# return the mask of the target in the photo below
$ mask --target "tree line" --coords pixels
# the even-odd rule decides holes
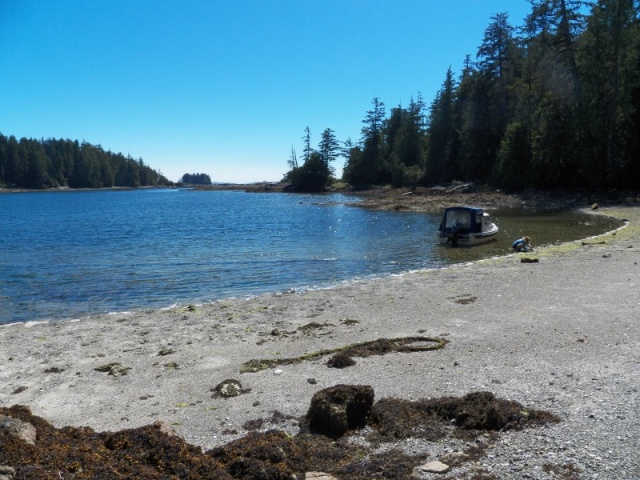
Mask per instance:
[[[290,184],[289,190],[300,192],[315,192],[324,190],[334,172],[331,162],[340,156],[340,144],[335,135],[335,132],[329,128],[325,129],[317,149],[311,148],[311,133],[309,127],[306,127],[303,139],[304,143],[302,161],[299,165],[296,153],[293,147],[288,162],[290,169],[283,178],[283,182]]]
[[[145,164],[141,158],[137,159],[117,153],[106,151],[99,145],[95,146],[85,142],[57,139],[38,140],[23,138],[18,140],[13,136],[6,137],[0,133],[0,185],[16,188],[36,189],[66,187],[73,188],[91,188],[164,186],[173,184],[168,179]]]
[[[338,152],[346,158],[343,180],[352,185],[390,184],[396,186],[425,185],[450,182],[454,180],[479,182],[510,190],[568,188],[627,188],[640,186],[640,1],[636,0],[530,0],[531,12],[518,30],[509,24],[507,13],[495,14],[485,32],[474,63],[467,55],[460,77],[455,79],[450,67],[434,100],[427,106],[420,95],[408,105],[391,108],[388,116],[383,102],[375,97],[363,121],[360,139],[355,143],[349,139],[336,145],[335,138],[326,141],[333,153]],[[298,165],[294,149],[285,179],[300,190],[329,178],[328,162],[333,157],[322,154],[322,145],[316,150],[310,150],[307,127],[302,165]],[[321,177],[315,183],[307,178],[315,172]]]
[[[211,185],[211,179],[209,175],[202,173],[194,173],[192,174],[186,173],[180,178],[180,183],[186,184],[201,185]]]

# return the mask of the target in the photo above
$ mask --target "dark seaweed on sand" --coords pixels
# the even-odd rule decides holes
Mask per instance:
[[[14,480],[26,479],[41,480],[54,478],[83,479],[202,479],[227,480],[231,479],[290,480],[293,474],[302,479],[307,471],[324,471],[344,480],[385,479],[409,479],[413,468],[425,462],[425,455],[412,456],[394,448],[375,452],[375,442],[351,442],[349,435],[335,440],[324,436],[304,433],[292,436],[281,431],[251,432],[239,439],[207,452],[163,431],[159,424],[113,432],[95,432],[90,427],[57,429],[22,405],[9,408],[0,408],[0,414],[16,418],[33,425],[37,431],[36,445],[30,445],[12,435],[0,433],[0,464],[15,468]],[[461,398],[449,397],[412,402],[395,399],[382,399],[374,405],[369,424],[383,442],[411,436],[437,441],[453,431],[496,431],[532,427],[560,420],[550,413],[526,408],[517,403],[495,398],[491,392],[473,392]],[[465,458],[476,459],[484,455],[484,449],[471,445]]]

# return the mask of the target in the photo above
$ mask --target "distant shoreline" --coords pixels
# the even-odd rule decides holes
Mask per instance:
[[[147,186],[143,187],[113,187],[91,188],[76,188],[64,187],[41,189],[30,189],[4,188],[0,187],[0,194],[21,193],[40,193],[63,192],[90,191],[123,191],[136,190],[159,189],[173,189],[178,187],[158,186]]]
[[[466,190],[464,185],[407,188],[375,187],[361,190],[348,188],[333,189],[322,193],[341,193],[363,197],[363,201],[356,206],[375,210],[439,212],[444,208],[457,205],[473,205],[488,209],[509,208],[526,210],[537,209],[553,211],[621,205],[630,206],[640,206],[640,190],[556,190],[552,191],[530,190],[520,193],[510,193],[490,189],[485,186],[475,186]],[[150,187],[114,187],[94,189],[73,189],[66,187],[38,190],[0,188],[0,193],[72,192],[77,191],[110,191],[146,189],[166,189],[187,188],[203,191],[241,191],[251,193],[284,193],[286,188],[285,184],[265,182],[246,184],[215,184],[210,186],[194,185],[169,187],[165,186]],[[298,193],[290,193],[294,195],[305,195]]]

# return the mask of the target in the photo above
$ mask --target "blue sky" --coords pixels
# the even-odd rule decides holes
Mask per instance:
[[[421,94],[428,105],[439,91],[449,66],[458,75],[467,53],[474,59],[492,15],[507,11],[511,25],[519,27],[530,10],[529,0],[174,0],[0,0],[0,134],[32,138],[61,138],[84,141],[139,158],[175,182],[185,173],[208,173],[214,181],[233,182],[278,181],[285,174],[292,146],[301,154],[305,127],[310,126],[312,146],[317,146],[323,129],[332,128],[339,140],[359,140],[362,121],[375,96],[385,103],[388,110]],[[340,175],[343,160],[334,164]]]

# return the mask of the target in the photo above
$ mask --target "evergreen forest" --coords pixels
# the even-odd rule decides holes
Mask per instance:
[[[200,173],[194,173],[192,174],[186,173],[180,178],[180,183],[186,184],[199,185],[211,185],[212,182],[210,177],[208,174]]]
[[[305,130],[303,154],[300,165],[293,147],[289,161],[290,170],[284,177],[294,191],[317,191],[324,188],[333,173],[330,162],[341,154],[346,160],[342,179],[353,186],[383,185],[404,186],[429,185],[458,181],[484,183],[507,190],[573,188],[637,188],[640,184],[640,0],[530,0],[531,11],[520,28],[513,28],[506,12],[492,16],[473,61],[467,55],[458,79],[449,68],[435,98],[427,105],[420,94],[406,106],[398,105],[387,112],[384,102],[375,97],[363,120],[360,140],[338,142],[330,128],[324,131],[318,149],[311,148],[309,128]]]
[[[0,186],[29,189],[57,188],[61,187],[78,188],[92,188],[166,186],[172,184],[168,179],[145,164],[141,158],[136,160],[131,157],[105,150],[100,146],[95,146],[88,143],[68,140],[37,140],[22,138],[18,141],[14,136],[6,137],[0,133]]]

